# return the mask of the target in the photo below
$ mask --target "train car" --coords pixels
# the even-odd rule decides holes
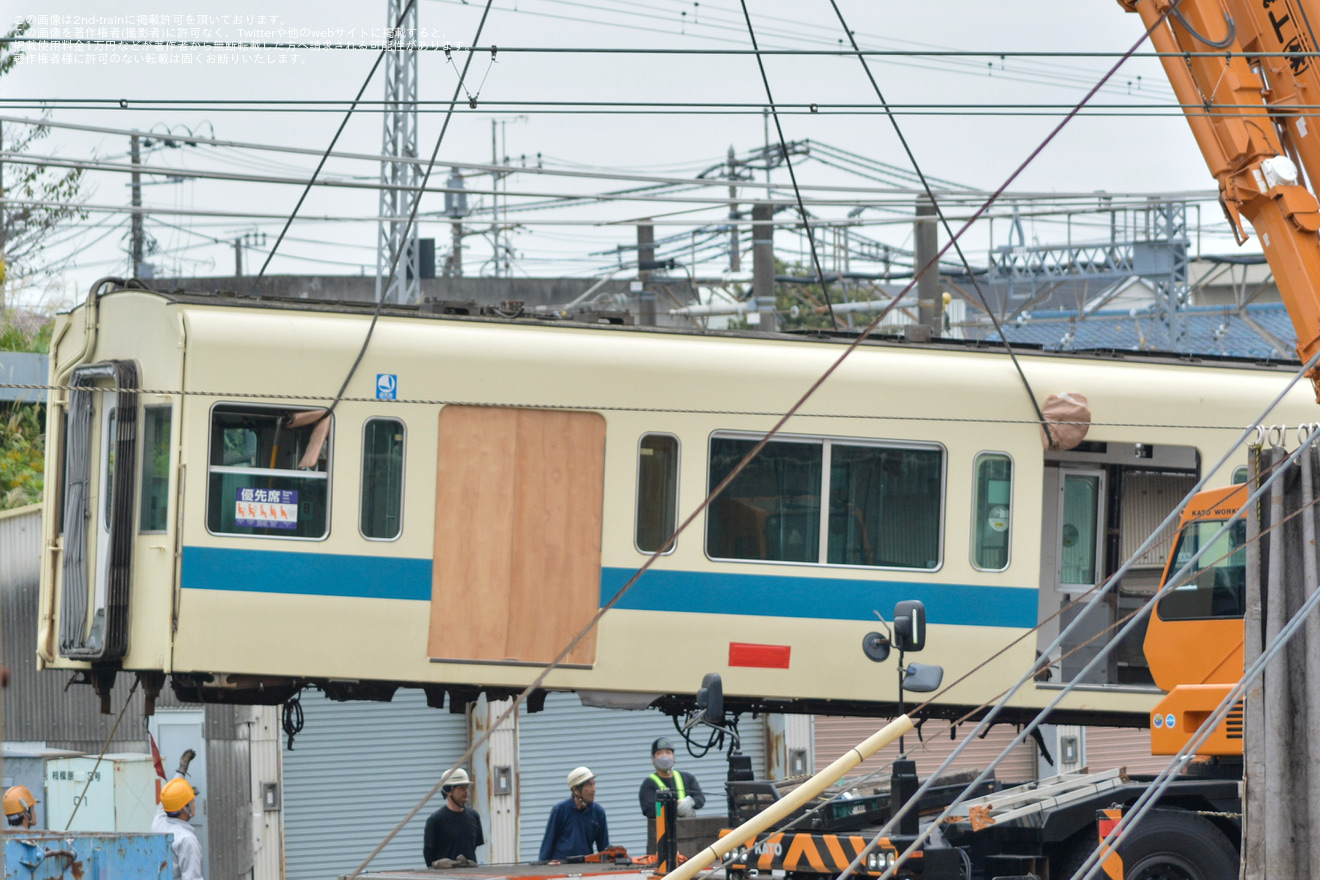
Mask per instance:
[[[276,704],[312,684],[339,698],[387,699],[398,686],[423,687],[434,706],[514,693],[529,684],[835,358],[849,340],[822,334],[706,332],[519,317],[451,315],[438,306],[386,307],[342,400],[331,406],[369,331],[372,306],[154,291],[107,281],[58,321],[52,348],[39,656],[43,667],[77,670],[104,695],[117,673],[136,673],[151,694],[169,680],[184,699]],[[939,699],[935,712],[952,717],[980,706],[1018,678],[1076,610],[1067,604],[1115,569],[1288,381],[1296,366],[1126,353],[1061,354],[1022,350],[1021,364],[1037,395],[1075,391],[1088,397],[1094,421],[1084,442],[1068,452],[1047,452],[1029,397],[1001,345],[950,340],[918,344],[890,338],[867,341],[543,682],[547,690],[573,690],[599,705],[686,707],[705,673],[721,672],[731,710],[891,715],[899,697],[894,666],[870,663],[861,644],[902,599],[923,600],[931,628],[924,660],[945,666],[947,682],[978,670]],[[1157,697],[1136,634],[1063,703],[1055,720],[1143,724]],[[1110,626],[1155,589],[1168,544],[1147,553],[1085,634],[1063,648],[1009,709],[1008,720],[1029,717],[1113,635]],[[1297,387],[1271,421],[1295,425],[1315,418],[1309,388]],[[1210,484],[1228,485],[1232,467]]]

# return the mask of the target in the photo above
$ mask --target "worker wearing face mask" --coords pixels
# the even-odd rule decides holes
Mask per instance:
[[[655,740],[651,746],[652,760],[655,771],[644,779],[639,790],[639,801],[643,814],[652,819],[655,815],[657,790],[670,789],[675,790],[678,800],[678,816],[683,817],[695,817],[696,810],[704,806],[706,799],[695,776],[674,768],[674,748],[669,739],[661,737]]]

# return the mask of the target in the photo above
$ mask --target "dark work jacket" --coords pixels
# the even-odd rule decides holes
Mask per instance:
[[[485,843],[479,814],[469,808],[455,812],[446,804],[432,814],[426,822],[424,836],[424,855],[426,866],[430,867],[435,860],[445,858],[454,859],[461,855],[476,863],[476,848]]]
[[[648,817],[654,818],[656,806],[656,795],[659,788],[652,776],[657,774],[648,775],[642,783],[639,792],[639,799],[642,812]],[[698,810],[706,804],[706,798],[695,776],[676,769],[674,775],[682,775],[685,794],[693,798],[694,805]],[[666,787],[678,792],[677,779],[666,780]]]
[[[595,801],[585,809],[577,809],[574,799],[571,797],[556,804],[549,817],[539,856],[540,860],[561,860],[574,856],[583,856],[609,848],[608,831],[605,810]]]

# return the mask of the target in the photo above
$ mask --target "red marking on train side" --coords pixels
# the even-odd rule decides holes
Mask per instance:
[[[778,669],[788,669],[790,665],[790,657],[791,647],[783,645],[767,645],[732,642],[729,646],[729,666]]]

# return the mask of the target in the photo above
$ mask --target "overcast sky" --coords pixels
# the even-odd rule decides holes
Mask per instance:
[[[476,110],[461,102],[443,142],[434,184],[443,184],[449,162],[490,162],[492,117],[505,122],[499,154],[556,167],[689,176],[721,160],[730,145],[743,152],[763,144],[765,90],[753,56],[627,54],[517,53],[513,47],[680,49],[740,49],[750,47],[739,4],[730,0],[495,0],[479,44],[505,46],[492,64],[489,51],[475,55],[465,88],[477,98]],[[27,118],[42,112],[30,99],[46,99],[51,121],[144,130],[183,126],[224,139],[324,149],[342,119],[340,105],[332,112],[259,112],[223,103],[287,99],[347,101],[359,90],[377,52],[345,50],[78,49],[73,57],[28,44],[29,58],[0,82],[0,113]],[[872,68],[890,103],[928,108],[898,120],[926,175],[993,190],[1034,148],[1114,61],[1110,58],[942,58],[874,59]],[[1180,115],[1133,116],[1125,110],[1166,106],[1173,98],[1154,58],[1130,60],[1095,101],[1109,110],[1074,120],[1013,185],[1014,191],[1127,193],[1210,192],[1214,185]],[[1122,53],[1141,36],[1140,21],[1109,0],[1062,3],[1052,0],[940,0],[919,4],[841,0],[840,7],[863,48]],[[209,28],[212,40],[286,39],[357,42],[379,40],[386,21],[386,3],[162,3],[53,0],[15,10],[33,18],[33,36],[60,15],[59,37],[76,27],[137,29],[139,16],[171,16],[169,29]],[[784,113],[784,137],[818,142],[898,166],[908,166],[890,125],[881,115],[832,112],[838,104],[878,105],[856,57],[768,57],[764,61],[777,104],[818,105],[822,113]],[[536,224],[546,220],[619,221],[701,207],[693,204],[614,204],[524,215],[528,225],[514,233],[515,275],[585,275],[614,259],[603,252],[634,239],[632,228]],[[160,249],[158,272],[232,274],[233,248],[209,242],[259,230],[272,242],[280,222],[159,214],[147,224]],[[375,265],[374,223],[298,222],[271,268],[272,273],[359,273]],[[146,204],[178,210],[253,211],[282,216],[292,209],[300,190],[289,185],[198,181],[145,186]],[[126,216],[93,213],[78,234],[53,244],[68,259],[58,275],[68,295],[81,294],[94,278],[126,271]],[[828,0],[749,3],[762,48],[839,49],[840,28]],[[149,151],[147,165],[305,178],[316,157],[199,147]],[[471,44],[483,7],[477,0],[418,0],[423,43]],[[77,160],[128,161],[126,136],[54,129],[34,152]],[[747,104],[713,113],[555,112],[497,102],[591,102]],[[373,190],[317,189],[304,206],[305,215],[376,216],[378,196]],[[423,52],[420,59],[419,99],[445,102],[453,92],[458,73],[441,52]],[[518,193],[597,192],[636,184],[515,176],[507,184]],[[337,149],[379,154],[382,118],[368,111],[352,118]],[[86,201],[94,205],[128,204],[125,175],[89,172]],[[805,185],[884,186],[803,158],[798,181]],[[879,211],[865,235],[898,246],[910,245],[910,228]],[[1203,213],[1206,252],[1234,248],[1212,202]],[[369,181],[379,176],[378,164],[331,160],[326,174]],[[445,118],[438,112],[421,115],[419,153],[428,157]],[[1044,107],[1030,115],[991,116],[929,105]],[[1056,242],[1069,234],[1064,224],[1028,223],[1027,238]],[[478,271],[491,248],[475,235],[465,258],[469,271]],[[705,224],[728,210],[718,207],[669,218]],[[420,230],[447,248],[448,225],[431,219]],[[983,261],[988,227],[969,238]],[[385,88],[379,72],[365,95],[379,101]],[[426,195],[422,211],[442,209],[443,196]],[[818,216],[844,217],[847,208],[821,208]],[[796,238],[781,232],[780,248],[796,248]],[[489,188],[488,178],[470,178],[469,187]],[[133,109],[150,100],[183,103]],[[166,63],[146,63],[163,50]]]

